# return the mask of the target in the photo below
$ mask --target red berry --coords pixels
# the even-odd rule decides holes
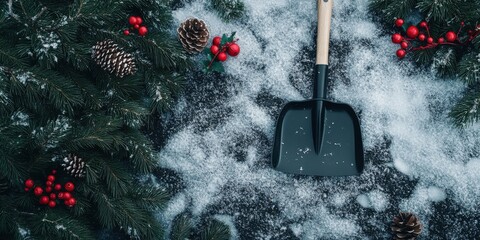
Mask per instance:
[[[32,188],[34,185],[34,181],[31,179],[27,179],[25,182],[25,187],[28,188]]]
[[[413,39],[417,37],[419,35],[419,31],[417,27],[412,25],[413,26],[408,27],[406,31],[406,33],[408,37]]]
[[[392,35],[392,42],[397,44],[401,42],[403,39],[403,38],[400,34],[396,33]]]
[[[227,54],[224,52],[222,52],[217,55],[217,60],[223,62],[227,60]]]
[[[147,27],[143,26],[141,27],[140,27],[138,31],[140,36],[145,36],[148,32],[148,31]]]
[[[40,204],[44,205],[48,204],[50,200],[49,197],[45,196],[42,196],[39,201]]]
[[[212,45],[210,48],[211,53],[214,55],[216,55],[219,51],[220,50],[218,46],[216,45]]]
[[[430,44],[434,42],[432,41],[434,41],[432,37],[428,37],[430,38],[427,38],[427,42]]]
[[[65,193],[61,192],[57,194],[58,199],[64,199],[64,194]]]
[[[54,182],[55,180],[55,176],[51,175],[50,174],[47,178],[48,181]]]
[[[424,41],[426,38],[427,37],[423,34],[420,34],[418,37],[418,38],[420,41]]]
[[[40,187],[36,187],[35,186],[34,191],[35,196],[39,196],[43,193],[43,189]]]
[[[457,36],[455,32],[451,31],[450,31],[446,33],[445,37],[448,42],[455,42],[457,40]]]
[[[52,193],[49,195],[50,199],[55,200],[57,196],[56,195],[55,193]]]
[[[397,20],[396,18],[395,25],[398,27],[402,27],[403,23],[404,25],[404,20],[400,18],[398,18]]]
[[[139,29],[140,27],[140,25],[136,24],[134,26],[135,29]]]
[[[56,201],[49,201],[48,204],[50,208],[54,208],[56,205]]]
[[[75,205],[76,203],[76,199],[72,197],[73,198],[71,198],[65,201],[67,202],[69,207],[71,207]]]
[[[221,42],[221,37],[219,36],[215,36],[217,37],[214,37],[212,41],[213,45],[220,46]]]
[[[131,16],[130,18],[129,16],[129,23],[130,25],[134,25],[139,24],[137,22],[137,18],[135,16]]]
[[[418,25],[423,28],[427,28],[427,26],[428,26],[426,21],[423,21]]]
[[[61,185],[59,184],[55,184],[54,189],[57,191],[61,190]]]
[[[72,196],[69,192],[64,192],[63,195],[63,199],[66,200],[70,199]]]
[[[49,193],[52,191],[52,187],[51,186],[47,186],[45,189],[46,192]]]
[[[56,170],[54,170],[56,169],[52,170],[52,174],[56,174]]]
[[[24,188],[25,192],[27,192],[31,189],[26,187]]]
[[[123,33],[126,37],[127,36],[130,34],[130,31],[128,30],[124,30]]]
[[[143,19],[140,17],[136,17],[136,24],[140,24],[139,25],[143,23]]]
[[[53,183],[50,181],[46,181],[46,186],[52,186]]]
[[[438,39],[438,43],[444,43],[445,41],[446,40],[442,37]]]
[[[408,43],[405,41],[404,41],[400,44],[402,49],[407,49],[408,47]]]
[[[71,182],[67,182],[64,186],[64,187],[67,191],[72,192],[74,189],[74,184]]]
[[[398,49],[396,52],[397,57],[401,59],[405,57],[406,53],[407,52],[403,49]]]
[[[239,45],[238,45],[234,43],[229,46],[227,51],[229,55],[234,57],[238,55],[240,53],[240,49]]]

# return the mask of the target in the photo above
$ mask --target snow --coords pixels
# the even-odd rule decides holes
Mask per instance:
[[[463,83],[454,79],[439,79],[434,71],[420,69],[407,59],[398,62],[395,56],[396,47],[390,41],[390,36],[381,35],[381,27],[373,23],[367,11],[367,0],[355,1],[351,0],[335,1],[332,22],[330,66],[330,98],[336,101],[350,103],[360,115],[366,159],[365,171],[361,176],[341,178],[322,178],[293,176],[272,170],[270,158],[275,122],[281,107],[288,101],[310,98],[316,12],[315,1],[299,0],[260,1],[244,0],[248,17],[242,21],[225,23],[213,12],[208,10],[208,0],[194,0],[174,12],[177,23],[194,16],[205,20],[213,36],[236,31],[241,51],[240,56],[228,60],[225,65],[228,78],[193,78],[189,84],[190,88],[179,101],[171,116],[164,118],[168,139],[158,155],[159,166],[178,172],[185,187],[170,203],[162,215],[169,220],[187,208],[197,217],[206,214],[232,216],[240,239],[336,239],[380,237],[389,238],[388,233],[382,224],[388,225],[398,210],[413,212],[419,216],[424,226],[423,237],[427,239],[441,238],[441,232],[447,231],[453,236],[476,236],[475,223],[461,219],[476,219],[480,197],[480,170],[480,128],[478,124],[461,129],[454,127],[447,113],[466,89]],[[456,209],[461,209],[452,222],[459,228],[445,229],[433,220],[442,211],[455,215]]]
[[[58,224],[55,226],[57,230],[66,230],[66,227],[65,226],[61,224]]]
[[[23,238],[27,238],[30,233],[30,231],[28,229],[20,227],[18,227],[18,231]]]
[[[29,115],[23,112],[19,111],[17,111],[11,116],[12,124],[12,125],[23,126],[29,126]]]
[[[25,85],[25,84],[29,83],[33,83],[38,84],[38,80],[36,79],[35,78],[33,74],[29,72],[17,72],[16,79],[16,80]]]
[[[376,190],[370,192],[366,194],[362,194],[358,195],[356,199],[357,201],[362,207],[367,208],[371,208],[378,212],[384,211],[388,205],[388,196],[384,193],[378,190]]]

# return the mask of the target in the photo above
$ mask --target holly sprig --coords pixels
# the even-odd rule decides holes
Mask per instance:
[[[399,32],[392,35],[392,42],[400,45],[400,49],[397,50],[396,54],[399,59],[403,58],[407,53],[435,48],[443,45],[460,46],[466,46],[480,35],[480,23],[465,33],[467,34],[461,34],[465,26],[464,21],[460,22],[459,27],[457,31],[452,30],[448,31],[442,36],[435,38],[431,35],[429,25],[427,21],[423,21],[416,25],[411,25],[407,27],[403,19],[399,18],[395,20],[395,26],[399,28],[404,32],[406,36],[402,36]]]
[[[219,55],[226,52],[229,47],[234,44],[239,40],[234,38],[236,37],[235,36],[236,32],[232,32],[229,36],[225,34],[223,34],[221,38],[220,45],[218,46],[219,50],[214,54],[211,49],[212,48],[205,48],[202,53],[206,54],[207,61],[206,59],[204,62],[204,67],[203,71],[206,73],[211,72],[221,72],[219,73],[225,72],[222,62],[226,60],[227,59],[219,59]]]

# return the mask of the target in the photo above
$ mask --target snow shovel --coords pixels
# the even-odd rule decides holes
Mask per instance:
[[[318,0],[318,11],[317,48],[313,97],[311,100],[290,102],[285,105],[280,114],[277,123],[272,158],[272,164],[275,169],[287,173],[320,176],[338,176],[359,175],[363,171],[364,165],[363,147],[359,121],[355,112],[350,105],[331,101],[325,99],[327,94],[329,37],[333,0]]]

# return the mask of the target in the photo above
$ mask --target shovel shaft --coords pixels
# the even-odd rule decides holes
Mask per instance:
[[[316,62],[314,82],[313,99],[325,99],[327,91],[328,65],[328,60],[329,42],[331,19],[333,3],[333,0],[318,0],[318,17],[317,40]],[[321,150],[321,144],[323,140],[324,128],[325,109],[322,101],[315,101],[312,110],[312,130],[315,154],[319,154]]]
[[[328,65],[328,57],[329,45],[330,31],[331,19],[333,4],[333,0],[318,0],[318,15],[317,38],[317,45],[316,60],[316,64],[323,64]]]

